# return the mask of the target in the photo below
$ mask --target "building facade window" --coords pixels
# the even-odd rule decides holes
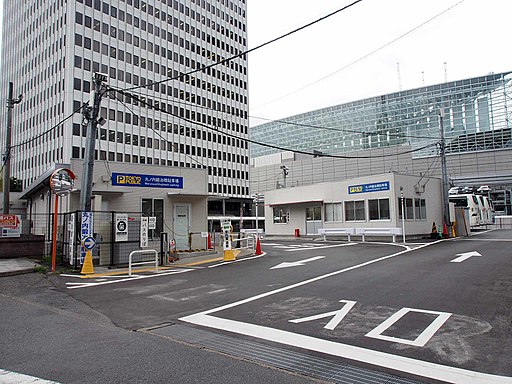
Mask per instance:
[[[364,200],[360,200],[356,201],[345,201],[345,213],[346,221],[365,221],[366,217]]]
[[[383,198],[381,199],[369,199],[368,202],[369,220],[390,220],[389,198]]]
[[[340,202],[338,203],[326,203],[325,206],[325,221],[328,222],[341,222],[342,220],[342,203]]]
[[[290,215],[289,211],[289,207],[274,207],[273,210],[273,220],[274,224],[288,224],[289,222]]]
[[[415,216],[415,220],[426,220],[427,218],[426,201],[425,199],[415,198],[414,200]]]

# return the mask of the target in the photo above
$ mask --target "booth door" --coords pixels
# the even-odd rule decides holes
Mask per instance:
[[[323,224],[321,214],[321,210],[322,212],[321,206],[316,206],[312,207],[306,207],[306,235],[314,235],[318,234],[318,230],[323,227]]]
[[[176,248],[179,250],[185,250],[189,248],[188,240],[189,230],[189,205],[175,205],[174,228],[174,237],[176,241]]]

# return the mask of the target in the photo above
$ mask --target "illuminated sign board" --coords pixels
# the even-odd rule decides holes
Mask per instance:
[[[175,176],[148,175],[138,174],[112,173],[112,185],[115,186],[141,187],[164,188],[170,188],[183,189],[183,177]]]
[[[386,182],[381,182],[366,184],[348,186],[348,194],[366,193],[390,190],[390,185],[389,181],[384,181]]]

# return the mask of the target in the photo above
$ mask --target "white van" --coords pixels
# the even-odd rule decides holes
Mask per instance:
[[[487,215],[486,220],[486,224],[492,224],[494,220],[494,209],[492,201],[489,197],[485,196],[481,196],[483,197],[484,208],[485,207]]]
[[[486,210],[482,195],[475,195],[476,198],[478,202],[479,210],[479,224],[482,225],[487,224],[487,210]]]
[[[480,211],[479,202],[476,196],[472,194],[461,194],[457,195],[449,195],[449,202],[455,203],[455,207],[460,207],[467,208],[469,211],[470,220],[469,227],[475,227],[481,224],[481,215]]]

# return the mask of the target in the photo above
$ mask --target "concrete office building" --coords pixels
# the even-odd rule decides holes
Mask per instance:
[[[251,190],[256,194],[277,188],[306,185],[322,182],[335,181],[387,172],[395,172],[414,175],[440,176],[439,146],[440,136],[440,115],[442,110],[444,132],[446,140],[447,168],[450,181],[456,185],[488,185],[494,188],[512,189],[512,137],[511,133],[512,93],[512,73],[508,72],[483,76],[412,89],[324,108],[253,127],[250,131],[251,139],[290,149],[311,153],[332,155],[334,157],[317,157],[284,151],[257,145],[251,145]],[[282,166],[287,166],[286,176]]]
[[[22,180],[24,190],[30,187],[36,180],[56,163],[79,165],[84,156],[85,130],[81,113],[73,113],[89,100],[93,73],[98,72],[108,75],[107,85],[115,89],[125,89],[141,98],[154,108],[115,92],[107,93],[101,102],[101,116],[106,122],[98,128],[95,168],[126,164],[139,165],[149,174],[160,174],[165,167],[182,168],[181,174],[192,168],[206,169],[207,175],[205,188],[213,211],[222,213],[225,199],[239,203],[234,210],[238,215],[240,203],[249,196],[249,165],[247,139],[248,133],[247,66],[246,56],[241,56],[203,70],[198,69],[239,54],[247,49],[246,0],[126,0],[26,1],[4,0],[2,71],[0,89],[3,101],[7,99],[8,82],[14,82],[14,95],[23,94],[23,102],[14,106],[11,157],[12,176]],[[2,130],[2,153],[6,134]]]

